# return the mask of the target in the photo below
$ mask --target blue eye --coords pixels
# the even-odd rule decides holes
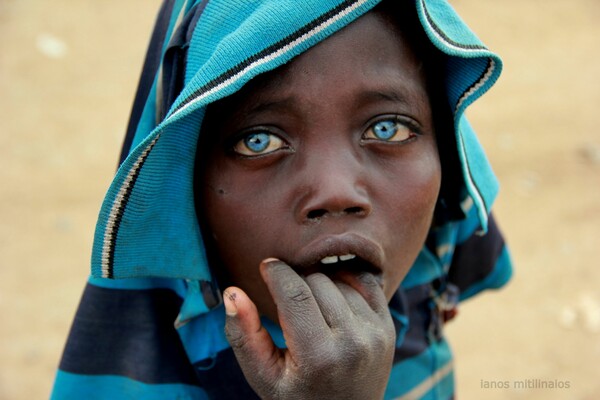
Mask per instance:
[[[372,124],[364,134],[364,139],[372,139],[389,142],[400,142],[405,141],[417,135],[407,124],[397,119],[386,119],[378,121]]]
[[[253,152],[259,153],[265,150],[270,144],[271,140],[268,134],[264,133],[253,133],[245,138],[244,141],[245,146]]]
[[[233,151],[241,155],[248,156],[254,156],[267,154],[285,147],[285,144],[282,139],[275,135],[262,131],[252,132],[248,134],[236,143],[233,148]]]
[[[395,121],[391,121],[381,121],[375,124],[372,129],[375,136],[380,139],[388,140],[394,136],[398,130],[397,124]]]

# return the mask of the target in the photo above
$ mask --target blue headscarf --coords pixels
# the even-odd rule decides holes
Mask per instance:
[[[165,88],[163,64],[158,68],[152,89],[148,96],[127,156],[121,165],[105,197],[97,224],[92,259],[92,272],[95,277],[116,278],[165,277],[208,282],[212,280],[197,220],[193,192],[193,178],[197,143],[202,121],[207,105],[237,91],[253,77],[278,67],[359,17],[377,4],[375,0],[343,1],[327,1],[319,0],[298,2],[291,0],[238,2],[213,0],[206,3],[176,2],[166,39],[177,36],[179,25],[191,11],[195,20],[184,26],[189,39],[184,81],[181,90],[164,116],[159,112]],[[464,109],[493,85],[500,73],[502,64],[499,58],[487,49],[459,18],[445,0],[416,0],[416,5],[419,19],[429,39],[442,52],[448,56],[446,79],[448,100],[454,112],[455,134],[464,185],[475,208],[479,230],[486,232],[488,224],[488,215],[498,189],[497,181],[471,127],[464,116]],[[165,40],[165,53],[171,40]]]

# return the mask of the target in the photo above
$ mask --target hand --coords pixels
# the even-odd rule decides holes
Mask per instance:
[[[223,294],[227,315],[225,332],[248,382],[262,399],[375,399],[383,397],[392,364],[395,342],[395,332],[384,294],[373,274],[365,273],[359,276],[348,273],[337,274],[335,282],[324,274],[315,273],[303,278],[284,262],[270,258],[261,263],[260,270],[278,310],[278,319],[286,339],[287,349],[277,348],[266,330],[261,324],[256,306],[240,288],[228,287]]]

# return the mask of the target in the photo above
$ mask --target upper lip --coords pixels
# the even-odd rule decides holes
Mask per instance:
[[[336,256],[352,254],[369,264],[366,268],[371,272],[377,274],[381,274],[384,260],[384,253],[382,247],[377,243],[358,234],[352,233],[344,233],[346,234],[324,236],[318,238],[299,250],[293,259],[287,261],[299,273],[305,275],[328,268],[320,265],[320,261],[324,258],[330,256]]]

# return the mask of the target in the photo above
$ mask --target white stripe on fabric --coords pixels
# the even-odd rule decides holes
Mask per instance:
[[[469,212],[473,205],[473,199],[469,196],[467,196],[461,203],[460,205],[461,209],[465,214]]]
[[[444,42],[448,46],[454,49],[459,51],[476,53],[485,54],[489,54],[491,53],[483,48],[469,48],[458,46],[450,42],[440,35],[435,28],[433,28],[428,19],[424,18],[426,23],[428,24],[431,29],[430,30],[440,41]],[[425,0],[420,0],[419,3],[420,7],[424,10],[427,10],[427,7],[425,5]]]
[[[101,272],[103,278],[108,278],[110,270],[109,259],[111,244],[113,242],[113,235],[115,235],[115,225],[118,212],[126,194],[140,165],[145,159],[161,135],[159,133],[148,145],[136,161],[130,170],[114,200],[108,219],[103,240],[103,246],[101,260]]]
[[[459,109],[467,99],[482,87],[491,77],[495,69],[496,63],[492,58],[489,59],[490,63],[486,71],[479,81],[463,94],[456,104],[455,111]]]
[[[450,373],[451,373],[453,369],[453,365],[451,361],[442,367],[434,372],[435,373],[415,387],[407,393],[399,397],[395,398],[395,400],[416,400],[420,399],[430,390]]]
[[[471,195],[474,196],[473,200],[476,205],[479,218],[482,224],[482,231],[484,230],[488,219],[486,206],[482,196],[474,182],[472,178],[464,145],[462,133],[459,132],[458,146],[463,165],[466,170],[464,175],[466,179],[465,182]]]
[[[438,257],[438,258],[442,259],[448,253],[452,250],[454,249],[454,244],[444,244],[437,247],[436,248],[436,253]]]
[[[484,75],[468,90],[463,94],[456,104],[455,111],[459,109],[465,101],[485,84],[490,78],[492,76],[496,66],[495,61],[491,58],[492,54],[485,49],[479,48],[471,48],[459,46],[450,42],[446,38],[439,34],[437,30],[433,27],[428,18],[423,18],[429,27],[429,31],[433,33],[439,41],[443,42],[447,46],[462,53],[475,53],[489,58],[490,64]],[[424,0],[420,0],[419,4],[425,14],[428,14]]]

